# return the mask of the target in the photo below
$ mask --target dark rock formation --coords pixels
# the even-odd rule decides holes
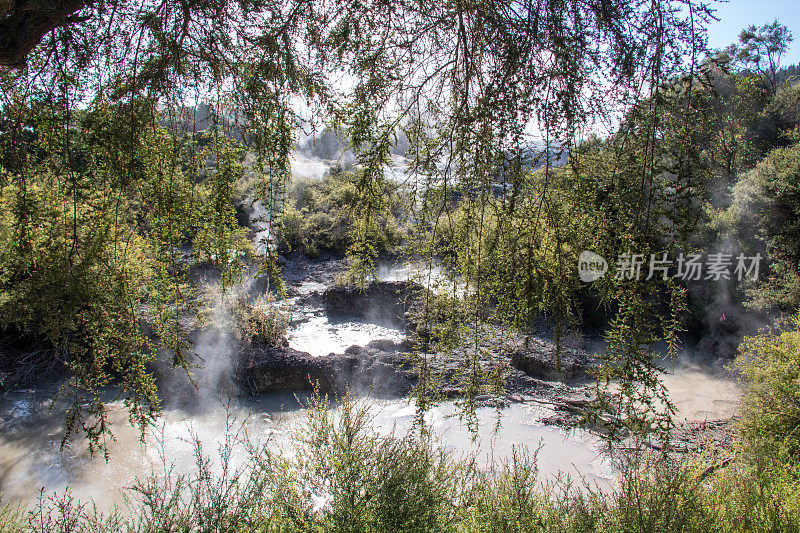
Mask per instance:
[[[340,394],[348,390],[383,396],[407,395],[418,379],[410,364],[407,355],[411,350],[410,342],[397,343],[386,339],[377,339],[364,346],[351,346],[342,353],[315,357],[287,346],[271,347],[257,343],[237,349],[236,381],[242,391],[250,393],[310,390],[315,382],[322,391]],[[596,358],[581,350],[563,348],[558,356],[555,344],[547,340],[515,334],[499,326],[485,325],[481,335],[478,363],[488,374],[500,365],[506,392],[517,394],[543,394],[551,392],[559,383],[575,383],[592,380],[592,370],[597,364]],[[322,296],[329,316],[356,317],[385,323],[392,320],[399,322],[406,308],[405,303],[415,288],[413,284],[377,282],[370,284],[366,291],[343,288],[330,289]],[[467,342],[463,346],[446,353],[442,352],[427,354],[427,365],[440,379],[440,393],[448,397],[459,395],[468,372],[474,344]]]
[[[315,357],[288,347],[254,347],[241,354],[237,378],[240,388],[250,393],[311,390],[316,383],[322,392],[342,394],[348,390],[382,396],[398,396],[408,394],[414,383],[414,377],[406,371],[406,359],[395,346],[393,353],[376,348],[372,342],[366,347],[353,346],[347,349],[345,354],[333,354],[322,357]]]
[[[597,360],[585,351],[565,348],[558,354],[554,343],[540,339],[530,338],[525,343],[517,348],[511,355],[511,366],[534,378],[548,380],[560,380],[571,381],[592,379],[592,369],[596,367]]]
[[[356,320],[388,327],[403,328],[406,324],[406,312],[410,309],[413,294],[421,288],[417,283],[401,281],[392,282],[372,281],[363,290],[356,287],[332,287],[326,290],[322,296],[326,312],[331,320]]]

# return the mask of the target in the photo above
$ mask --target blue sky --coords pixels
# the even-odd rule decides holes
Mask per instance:
[[[790,29],[794,37],[794,41],[790,45],[790,50],[781,61],[783,65],[795,64],[800,63],[800,0],[732,0],[725,2],[711,0],[711,7],[716,9],[716,17],[721,20],[718,22],[712,21],[708,28],[709,46],[715,48],[722,48],[738,40],[738,34],[745,27],[751,24],[759,26],[776,19]]]

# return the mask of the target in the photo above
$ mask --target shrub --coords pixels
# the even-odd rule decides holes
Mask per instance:
[[[740,348],[738,365],[747,383],[747,387],[742,409],[741,425],[743,436],[749,445],[774,457],[788,460],[797,465],[800,458],[800,312],[793,317],[779,324],[777,329],[767,330],[756,336],[745,339]]]
[[[718,472],[705,492],[704,503],[707,514],[713,518],[713,530],[723,532],[751,531],[756,532],[793,532],[800,531],[800,486],[784,465],[777,464],[774,460],[762,454],[747,454]]]
[[[620,480],[620,486],[614,493],[611,506],[601,520],[603,531],[648,532],[712,531],[713,527],[703,505],[703,490],[701,472],[693,462],[681,462],[662,457],[653,458],[636,456],[624,467]]]
[[[282,341],[288,328],[291,315],[288,309],[276,302],[274,296],[268,292],[256,297],[252,302],[248,302],[246,298],[238,297],[233,307],[235,332],[238,339],[245,344],[257,343],[265,345],[278,346]]]
[[[541,493],[537,492],[538,485],[535,453],[532,457],[527,454],[527,450],[514,448],[511,459],[496,470],[481,473],[479,483],[476,483],[470,495],[471,504],[466,510],[465,529],[469,531],[484,532],[531,531],[544,531],[545,501]]]
[[[345,171],[337,167],[320,179],[304,179],[295,181],[289,192],[289,199],[281,217],[284,247],[303,251],[307,256],[314,257],[324,250],[342,255],[355,243],[353,223],[357,218],[355,212],[363,201],[358,186],[359,176],[358,171]],[[381,198],[384,203],[373,215],[377,219],[370,226],[367,238],[379,253],[384,252],[392,253],[405,237],[404,222],[403,195],[382,181],[381,186],[385,191]]]

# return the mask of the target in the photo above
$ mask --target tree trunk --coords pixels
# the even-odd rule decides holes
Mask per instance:
[[[86,0],[0,0],[0,66],[19,68],[25,65],[28,54],[44,37],[48,33],[57,27],[71,22],[71,15],[86,5]]]

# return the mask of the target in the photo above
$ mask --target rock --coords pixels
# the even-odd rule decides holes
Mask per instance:
[[[382,354],[396,354],[402,351],[405,347],[404,343],[399,343],[389,339],[378,339],[369,342],[366,346],[352,345],[344,351],[345,355],[361,356],[361,357],[381,355]]]
[[[564,380],[571,381],[592,379],[591,371],[597,364],[597,360],[586,352],[579,350],[562,348],[561,353],[557,354],[555,344],[541,339],[530,339],[525,345],[521,346],[511,354],[511,366],[534,378],[541,379]]]
[[[394,341],[390,339],[377,339],[368,343],[366,347],[369,349],[381,351],[389,353],[396,353],[403,349],[403,345]]]
[[[352,345],[344,350],[344,354],[350,356],[355,356],[366,355],[367,351],[365,347],[358,345]]]
[[[387,327],[402,328],[406,326],[406,312],[410,309],[413,294],[422,287],[415,283],[402,281],[390,282],[372,281],[363,290],[352,286],[343,287],[339,286],[329,288],[323,293],[322,298],[328,317],[332,320],[362,321]]]
[[[312,390],[314,384],[318,384],[320,391],[326,393],[343,394],[348,390],[361,393],[369,393],[380,396],[398,396],[407,394],[413,386],[415,380],[406,370],[405,356],[352,345],[343,355],[333,354],[322,357],[314,357],[305,352],[301,352],[288,347],[276,347],[254,347],[241,355],[237,376],[237,381],[242,389],[252,394],[268,392]]]

